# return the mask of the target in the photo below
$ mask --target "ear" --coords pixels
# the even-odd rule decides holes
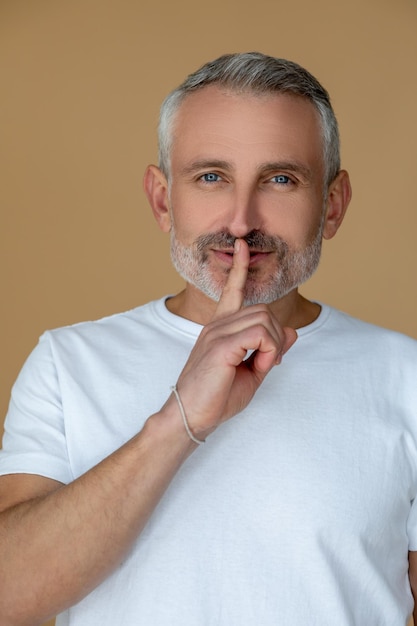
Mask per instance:
[[[169,201],[168,182],[162,171],[154,165],[149,165],[146,169],[143,180],[143,185],[145,193],[147,197],[155,218],[160,228],[164,232],[169,232],[171,227],[171,218]]]
[[[352,192],[348,173],[344,170],[341,170],[329,186],[327,197],[326,215],[323,233],[324,239],[331,239],[337,232],[343,220],[351,198]]]

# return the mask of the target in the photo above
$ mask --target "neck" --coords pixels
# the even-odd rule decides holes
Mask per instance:
[[[199,290],[191,285],[187,284],[185,289],[173,297],[167,300],[166,305],[169,311],[174,314],[202,325],[208,324],[214,315],[217,305],[218,304],[209,298]],[[282,298],[271,303],[269,306],[282,326],[287,326],[296,329],[310,324],[317,318],[320,313],[320,305],[310,301],[299,294],[297,288]]]

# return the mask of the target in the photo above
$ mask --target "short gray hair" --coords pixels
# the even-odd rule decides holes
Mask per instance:
[[[330,102],[329,94],[312,74],[296,63],[284,59],[268,56],[258,52],[227,54],[207,63],[186,78],[184,82],[167,96],[161,107],[158,133],[159,137],[159,166],[168,179],[170,172],[170,157],[173,139],[173,124],[175,115],[184,99],[190,94],[211,84],[216,84],[235,92],[256,94],[275,93],[285,93],[298,95],[309,99],[314,105],[320,116],[323,140],[323,154],[325,170],[325,183],[327,187],[340,171],[340,144],[337,120]]]

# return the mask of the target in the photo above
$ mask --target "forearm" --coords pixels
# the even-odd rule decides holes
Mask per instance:
[[[187,435],[175,398],[172,394],[161,411],[150,418],[141,433],[101,463],[68,486],[63,486],[46,496],[27,502],[29,496],[20,498],[27,503],[12,508],[10,499],[9,510],[0,515],[0,622],[2,626],[34,626],[78,601],[97,585],[119,564],[146,523],[180,466],[197,445]],[[191,430],[199,440],[203,440],[223,422],[231,418],[246,407],[270,370],[277,364],[296,339],[296,332],[281,325],[268,306],[260,305],[243,308],[243,295],[250,258],[248,246],[242,239],[236,249],[232,268],[212,322],[203,329],[177,382]]]
[[[122,560],[131,545],[143,528],[179,467],[195,447],[187,436],[177,415],[167,412],[153,416],[147,423],[142,432],[94,468],[72,483],[62,487],[45,497],[23,503],[0,514],[0,621],[3,626],[37,624],[77,602],[102,581]]]

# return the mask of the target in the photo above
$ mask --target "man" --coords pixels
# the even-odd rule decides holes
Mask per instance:
[[[322,239],[334,237],[342,221],[351,196],[348,174],[340,169],[337,124],[326,92],[307,71],[290,62],[255,53],[224,56],[194,72],[163,104],[160,127],[160,165],[147,167],[144,188],[160,228],[171,235],[172,262],[187,284],[181,293],[123,314],[46,333],[23,368],[12,395],[0,468],[0,624],[37,624],[61,611],[59,625],[233,626],[405,624],[413,608],[412,588],[416,589],[417,511],[413,504],[417,489],[417,346],[414,340],[361,322],[300,295],[297,288],[317,269]]]

